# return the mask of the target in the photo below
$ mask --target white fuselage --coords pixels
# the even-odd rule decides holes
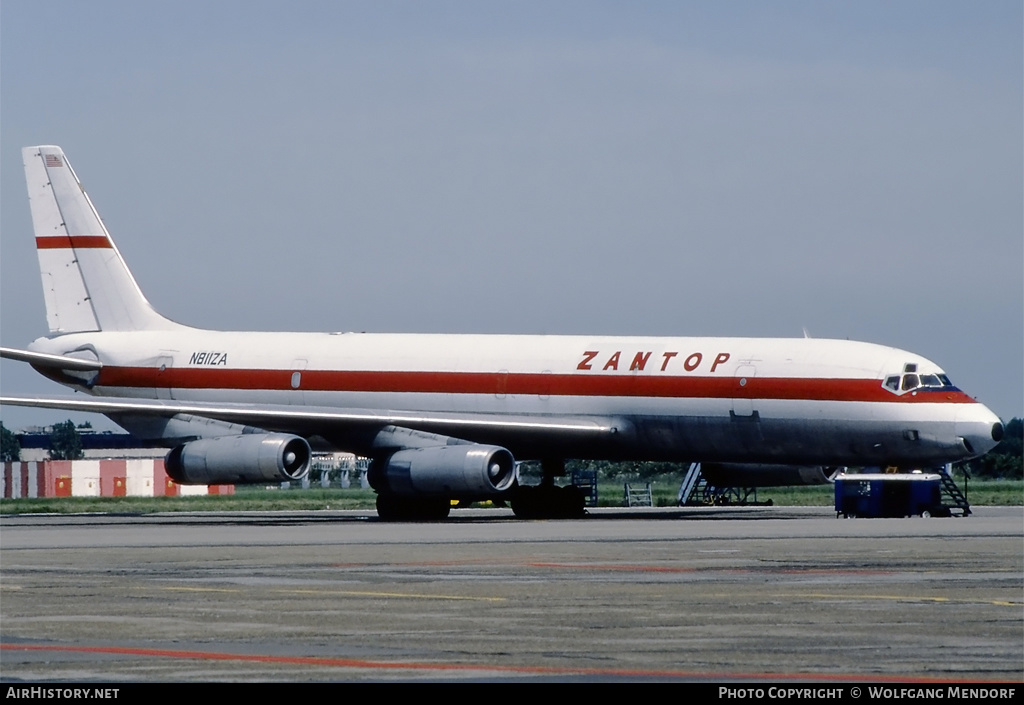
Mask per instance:
[[[921,374],[941,375],[942,371],[928,360],[903,350],[853,341],[803,339],[430,335],[222,332],[181,327],[166,331],[78,333],[37,340],[32,350],[57,354],[92,351],[104,366],[98,377],[81,386],[94,395],[240,404],[465,414],[502,418],[594,418],[615,423],[617,433],[608,439],[583,441],[554,431],[474,430],[471,441],[504,444],[520,459],[551,456],[841,465],[934,466],[969,457],[992,447],[992,426],[999,420],[987,409],[951,385],[904,391],[883,386],[886,379],[912,368]],[[365,452],[361,438],[327,430],[321,434],[336,447]]]

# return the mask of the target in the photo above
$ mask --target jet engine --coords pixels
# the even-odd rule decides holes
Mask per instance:
[[[193,441],[172,449],[165,458],[166,473],[178,484],[252,484],[300,480],[308,473],[311,463],[311,448],[306,440],[298,436],[276,433],[226,436]]]
[[[701,472],[708,484],[718,487],[769,487],[828,484],[839,469],[819,466],[806,466],[775,464],[702,463]]]
[[[515,465],[513,457],[509,451],[498,446],[458,444],[454,445],[400,450],[384,458],[375,459],[371,464],[368,475],[371,486],[379,492],[396,495],[475,496],[494,496],[510,488],[515,481]]]

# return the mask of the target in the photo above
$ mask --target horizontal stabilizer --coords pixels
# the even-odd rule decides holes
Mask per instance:
[[[29,363],[36,367],[52,368],[64,370],[89,371],[99,371],[103,365],[97,360],[83,359],[66,356],[35,352],[4,347],[0,347],[0,358],[15,360]]]

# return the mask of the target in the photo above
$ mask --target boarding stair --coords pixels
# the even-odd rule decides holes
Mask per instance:
[[[597,470],[573,470],[571,477],[572,485],[578,487],[584,498],[584,506],[589,507],[598,507],[598,495]]]
[[[939,470],[940,486],[945,506],[952,511],[956,509],[960,510],[960,516],[970,516],[972,512],[966,495],[968,476],[966,468],[964,471],[964,489],[962,492],[952,477],[952,464],[948,464]]]
[[[678,506],[720,505],[759,505],[772,506],[772,499],[762,502],[757,500],[757,487],[720,487],[712,485],[703,477],[700,463],[691,463],[685,475],[677,497]]]
[[[624,502],[626,507],[653,507],[653,502],[651,486],[648,482],[643,489],[634,489],[627,482],[624,486]]]
[[[683,506],[689,503],[696,490],[699,497],[699,490],[707,484],[701,473],[701,464],[697,462],[692,462],[689,466],[679,490],[677,497],[677,505]]]

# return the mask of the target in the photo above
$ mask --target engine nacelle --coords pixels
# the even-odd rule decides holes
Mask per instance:
[[[494,496],[510,488],[515,481],[515,463],[510,451],[500,447],[483,445],[451,445],[400,450],[385,458],[375,459],[371,464],[368,475],[371,486],[379,492],[400,495],[459,497],[475,496],[479,497]]]
[[[165,458],[166,473],[178,484],[249,484],[301,480],[309,471],[311,464],[311,448],[305,439],[292,435],[271,433],[267,434],[248,434],[196,440],[172,449]]]
[[[718,487],[772,487],[829,484],[838,469],[818,466],[806,466],[775,464],[703,463],[700,469],[704,478],[710,485]]]

